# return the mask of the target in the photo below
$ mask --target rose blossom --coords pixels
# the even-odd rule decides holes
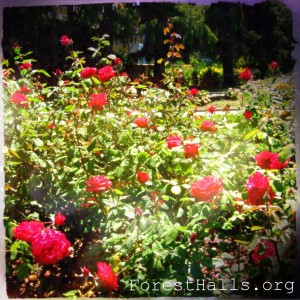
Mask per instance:
[[[66,217],[62,214],[59,212],[55,215],[54,224],[57,226],[64,225],[66,220]]]
[[[96,74],[97,70],[96,68],[91,67],[87,67],[83,69],[80,73],[81,77],[87,79],[85,78],[90,78],[94,76]]]
[[[56,76],[60,77],[62,74],[62,72],[58,67],[55,71]]]
[[[17,107],[25,108],[29,108],[29,104],[28,100],[26,96],[18,92],[15,92],[10,99],[10,102],[14,103]]]
[[[65,46],[71,44],[73,42],[71,38],[70,39],[67,35],[63,35],[60,40],[61,44]]]
[[[42,231],[35,235],[31,245],[32,247],[32,253],[37,263],[41,263],[46,265],[50,264],[54,264],[66,257],[70,255],[69,249],[71,246],[70,242],[67,239],[64,233],[53,229],[47,228],[46,230]]]
[[[269,64],[269,68],[274,69],[272,70],[277,70],[279,66],[279,63],[276,61],[271,61]]]
[[[190,243],[193,243],[197,240],[198,236],[196,233],[192,233],[190,236],[189,241],[190,239]]]
[[[199,148],[199,145],[191,143],[192,144],[186,144],[184,150],[185,159],[186,158],[195,158],[197,156]]]
[[[90,271],[87,267],[83,266],[82,269],[83,276],[87,277],[88,276],[90,275]]]
[[[206,120],[204,121],[203,121],[200,127],[203,132],[215,132],[217,131],[217,127],[216,126],[212,121]]]
[[[244,81],[248,81],[252,78],[252,74],[250,69],[247,67],[245,67],[244,71],[240,73],[239,78]]]
[[[135,119],[133,123],[135,124],[139,127],[144,128],[148,128],[149,126],[149,120],[145,117],[140,117],[136,119]]]
[[[258,154],[255,158],[257,165],[262,168],[265,169],[269,170],[274,169],[281,169],[285,168],[288,164],[290,160],[290,159],[287,160],[283,163],[280,162],[278,158],[279,153],[274,153],[267,151],[262,151],[262,152]]]
[[[19,91],[21,93],[25,95],[31,92],[33,90],[30,89],[26,86],[22,86]]]
[[[30,243],[33,239],[35,235],[43,230],[44,230],[44,225],[42,222],[38,221],[23,221],[17,226],[13,229],[13,236],[18,239],[21,240],[26,241]]]
[[[190,94],[194,96],[196,96],[198,94],[199,90],[195,88],[191,88],[189,91],[189,95]]]
[[[119,58],[116,58],[114,61],[115,66],[116,65],[120,65],[122,62],[123,61]]]
[[[86,191],[89,192],[101,193],[106,191],[110,189],[112,185],[112,182],[106,177],[102,175],[97,175],[99,176],[91,177],[86,183],[85,181],[86,187]]]
[[[248,120],[251,119],[253,114],[252,113],[250,110],[246,110],[244,113],[244,117]]]
[[[117,277],[114,272],[111,266],[109,265],[105,262],[98,262],[97,265],[98,272],[95,275],[99,278],[101,285],[105,288],[110,291],[117,291],[118,289],[118,281]]]
[[[179,136],[170,134],[167,138],[166,140],[168,148],[171,149],[174,147],[177,147],[182,145],[181,140]]]
[[[201,201],[211,201],[213,198],[215,196],[221,192],[223,191],[223,185],[222,180],[221,178],[217,178],[213,176],[207,176],[194,182],[190,190],[190,194],[191,196],[196,198]]]
[[[138,181],[141,183],[145,183],[146,182],[150,179],[149,175],[145,172],[137,172],[136,176]]]
[[[105,94],[92,94],[90,97],[90,101],[87,102],[88,106],[95,110],[102,110],[104,105],[108,104],[107,99],[107,95]]]
[[[32,66],[33,65],[29,62],[25,62],[20,65],[20,69],[23,69],[21,70],[26,69],[30,69]]]
[[[272,189],[269,184],[269,178],[265,176],[263,176],[260,172],[256,171],[252,176],[250,176],[246,185],[246,188],[248,196],[247,200],[247,204],[256,205],[262,205],[266,203],[264,199],[264,197],[268,194],[271,204],[274,197],[274,193]]]
[[[251,256],[253,261],[256,265],[259,265],[261,262],[263,260],[270,257],[276,256],[276,252],[275,248],[274,243],[266,240],[262,240],[259,244],[256,245]]]
[[[211,114],[215,113],[216,109],[216,107],[212,106],[211,105],[208,109],[210,113],[213,113]]]
[[[113,67],[110,66],[106,66],[100,69],[99,70],[97,74],[98,77],[101,82],[105,82],[116,76],[116,72],[114,71]]]

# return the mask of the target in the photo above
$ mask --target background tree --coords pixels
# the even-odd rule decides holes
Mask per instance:
[[[215,43],[215,47],[210,48],[212,57],[215,54],[217,58],[219,58],[223,67],[223,82],[224,86],[231,86],[235,84],[234,67],[236,60],[243,55],[245,51],[245,42],[247,34],[245,26],[243,13],[240,4],[221,2],[212,5],[206,11],[205,21],[217,38],[217,42]]]

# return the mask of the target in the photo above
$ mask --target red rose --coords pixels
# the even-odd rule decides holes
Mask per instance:
[[[279,153],[274,153],[267,151],[262,151],[262,152],[258,154],[255,158],[257,165],[262,168],[265,169],[269,170],[274,169],[281,169],[285,168],[288,164],[290,160],[290,159],[287,160],[283,163],[280,162],[278,158]]]
[[[66,257],[70,255],[69,249],[71,245],[67,239],[64,233],[53,229],[47,228],[46,230],[42,231],[35,235],[34,239],[32,241],[32,253],[37,263],[41,263],[46,265],[50,264],[54,264]]]
[[[26,69],[30,69],[32,66],[33,65],[29,62],[24,62],[24,63],[20,65],[20,69],[23,69],[21,70]]]
[[[210,113],[213,113],[211,114],[215,113],[216,109],[216,107],[212,106],[211,105],[208,109]]]
[[[191,196],[196,198],[201,201],[211,201],[215,196],[223,191],[223,185],[222,180],[221,178],[217,178],[213,176],[207,176],[193,183],[191,188],[190,193]]]
[[[250,110],[246,110],[244,113],[244,117],[248,120],[251,119],[253,114],[252,113]]]
[[[126,72],[123,72],[119,75],[122,77],[126,77],[127,79],[128,75]]]
[[[31,243],[35,235],[43,230],[44,230],[44,225],[42,222],[38,221],[23,221],[17,226],[13,229],[13,236],[18,239],[21,240]]]
[[[55,73],[56,75],[56,76],[60,77],[62,75],[62,71],[60,69],[56,69]]]
[[[118,289],[118,281],[117,277],[114,272],[111,266],[109,265],[105,262],[98,262],[97,265],[98,272],[95,274],[99,279],[102,286],[103,287],[110,291],[117,291]]]
[[[38,84],[37,87],[39,90],[43,90],[43,85],[42,84]]]
[[[262,260],[275,256],[276,256],[276,252],[275,248],[274,243],[266,240],[262,240],[259,244],[256,245],[253,251],[252,255],[252,259],[255,264],[258,265],[260,264]]]
[[[277,70],[279,66],[279,63],[276,61],[271,61],[269,64],[269,68],[274,69],[272,70]]]
[[[189,241],[190,239],[190,243],[194,243],[198,237],[199,236],[195,233],[192,233],[190,236]]]
[[[30,89],[26,86],[22,86],[19,91],[21,93],[25,95],[31,92],[33,90]]]
[[[70,39],[67,35],[63,35],[60,40],[61,44],[65,46],[71,44],[73,42],[71,38]]]
[[[239,78],[244,81],[248,81],[252,78],[252,74],[249,68],[247,67],[245,67],[244,71],[240,73]]]
[[[55,215],[54,224],[57,226],[64,225],[65,223],[66,217],[62,214],[59,212]]]
[[[199,92],[198,89],[194,88],[192,88],[189,90],[189,94],[192,94],[190,95],[196,96],[198,93]]]
[[[119,58],[116,58],[114,61],[115,66],[116,65],[120,65],[122,62],[123,61]]]
[[[10,102],[14,103],[17,107],[25,108],[29,108],[29,102],[26,96],[18,92],[15,92],[10,99]]]
[[[217,131],[217,127],[216,126],[212,121],[206,120],[204,121],[203,121],[200,127],[203,132],[215,132]]]
[[[96,74],[97,70],[96,68],[91,67],[87,67],[83,69],[80,73],[81,77],[84,78],[90,78],[94,76]]]
[[[105,94],[92,94],[90,97],[90,101],[87,103],[89,107],[90,107],[95,110],[102,110],[104,105],[108,104],[107,99],[107,95]]]
[[[145,117],[140,117],[136,119],[135,119],[133,123],[135,124],[139,127],[144,128],[148,128],[149,126],[149,120]]]
[[[166,140],[168,148],[171,149],[174,147],[177,147],[182,145],[181,140],[179,136],[170,134],[167,138]]]
[[[136,176],[138,181],[141,183],[145,183],[146,182],[150,179],[149,175],[145,172],[137,172]]]
[[[98,71],[97,75],[99,79],[101,82],[105,82],[116,76],[116,72],[114,71],[113,67],[109,66],[106,66],[102,68]]]
[[[48,129],[55,129],[56,127],[55,123],[48,123],[46,127]]]
[[[106,191],[110,189],[112,185],[112,182],[106,177],[101,175],[97,175],[99,176],[91,177],[86,183],[85,181],[86,187],[86,191],[89,192],[101,193]]]
[[[287,166],[290,161],[290,159],[288,159],[284,162],[282,164],[278,158],[279,154],[278,153],[274,153],[270,167],[271,169],[275,169],[280,170],[278,169],[283,169]]]
[[[265,176],[263,176],[260,172],[256,171],[252,176],[250,176],[246,185],[246,188],[248,196],[247,200],[247,204],[256,205],[262,205],[266,203],[264,199],[268,194],[270,202],[271,204],[274,197],[274,193],[272,189],[269,184],[269,178]]]
[[[186,144],[184,150],[185,159],[186,158],[195,158],[197,156],[199,148],[199,145],[195,144],[191,143],[193,144]]]
[[[86,277],[90,275],[90,270],[86,267],[85,266],[82,268],[82,272],[85,277]]]

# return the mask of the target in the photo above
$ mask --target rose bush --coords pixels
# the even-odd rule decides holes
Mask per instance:
[[[246,80],[242,90],[246,106],[235,114],[226,111],[222,114],[205,111],[199,114],[193,100],[188,88],[170,81],[165,90],[144,81],[133,82],[121,75],[122,65],[115,62],[115,56],[106,57],[95,73],[87,70],[81,52],[69,55],[70,69],[51,75],[44,70],[32,68],[20,70],[20,79],[11,72],[5,78],[4,102],[5,110],[5,221],[7,236],[7,285],[18,291],[17,296],[33,297],[72,296],[88,297],[107,296],[137,297],[182,296],[202,297],[225,296],[269,296],[267,291],[253,289],[266,281],[283,280],[292,273],[277,270],[291,270],[291,260],[295,252],[295,200],[296,196],[293,95],[293,85],[289,78],[271,78],[260,81]],[[172,283],[188,281],[193,288],[198,279],[206,279],[216,284],[229,277],[235,279],[238,291],[175,289]],[[138,285],[131,289],[130,280],[170,282],[172,289],[145,290]],[[240,290],[242,278],[252,283],[248,291]],[[30,59],[26,56],[16,55],[17,66]],[[42,79],[53,76],[57,84],[52,86]],[[278,255],[274,256],[271,244],[266,244],[263,240],[271,242]],[[69,37],[64,46],[73,42]]]

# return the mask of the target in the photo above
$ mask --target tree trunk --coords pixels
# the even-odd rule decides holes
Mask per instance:
[[[233,56],[231,52],[227,47],[223,47],[221,56],[223,68],[223,83],[224,87],[230,87],[235,85],[234,73],[233,62]]]

